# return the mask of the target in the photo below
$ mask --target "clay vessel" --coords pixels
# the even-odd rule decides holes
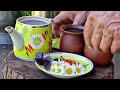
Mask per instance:
[[[113,57],[113,54],[111,52],[105,53],[104,52],[92,49],[90,49],[86,46],[85,45],[84,52],[84,56],[88,58],[97,66],[104,66],[110,63]]]
[[[61,33],[60,38],[60,50],[61,52],[65,52],[77,54],[83,54],[84,50],[85,42],[84,44],[83,31],[83,26],[69,24],[62,26],[60,29]],[[71,31],[72,30],[74,31]]]

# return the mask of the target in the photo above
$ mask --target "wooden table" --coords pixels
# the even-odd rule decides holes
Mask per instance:
[[[44,72],[37,68],[37,66],[36,66],[34,61],[27,61],[21,60],[15,57],[13,53],[13,49],[4,60],[4,64],[3,73],[2,75],[3,79],[56,79],[56,78],[52,76],[45,73]],[[103,67],[94,67],[94,69],[89,73],[83,76],[81,76],[73,79],[113,79],[114,67],[113,63],[111,63],[107,66]]]

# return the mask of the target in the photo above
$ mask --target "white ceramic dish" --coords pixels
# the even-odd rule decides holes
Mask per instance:
[[[49,53],[45,55],[48,55],[52,58],[57,58],[55,57],[59,58],[61,56],[65,58],[66,59],[71,59],[76,61],[77,62],[81,63],[83,65],[87,65],[84,72],[77,75],[76,74],[74,75],[63,75],[55,74],[51,72],[46,70],[42,65],[40,65],[35,61],[36,66],[41,70],[46,73],[55,77],[60,78],[73,78],[78,77],[84,75],[88,73],[92,70],[94,66],[92,62],[88,59],[87,58],[80,55],[69,53],[60,52],[57,52],[53,53]]]

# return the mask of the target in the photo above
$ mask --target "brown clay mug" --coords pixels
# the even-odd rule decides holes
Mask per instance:
[[[61,26],[60,31],[61,32],[60,39],[60,50],[61,52],[65,52],[77,54],[83,54],[84,50],[85,42],[84,44],[83,31],[83,26],[68,24],[66,25]]]
[[[86,46],[85,45],[84,52],[84,56],[88,58],[97,66],[104,66],[110,63],[113,57],[113,54],[111,52],[105,53],[99,50],[99,51],[94,49],[90,49]]]

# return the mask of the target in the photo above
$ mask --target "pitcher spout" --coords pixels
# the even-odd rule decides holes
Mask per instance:
[[[18,50],[22,50],[24,47],[24,40],[22,35],[18,32],[11,26],[8,26],[4,29],[10,34],[11,40],[12,38],[13,43]]]

